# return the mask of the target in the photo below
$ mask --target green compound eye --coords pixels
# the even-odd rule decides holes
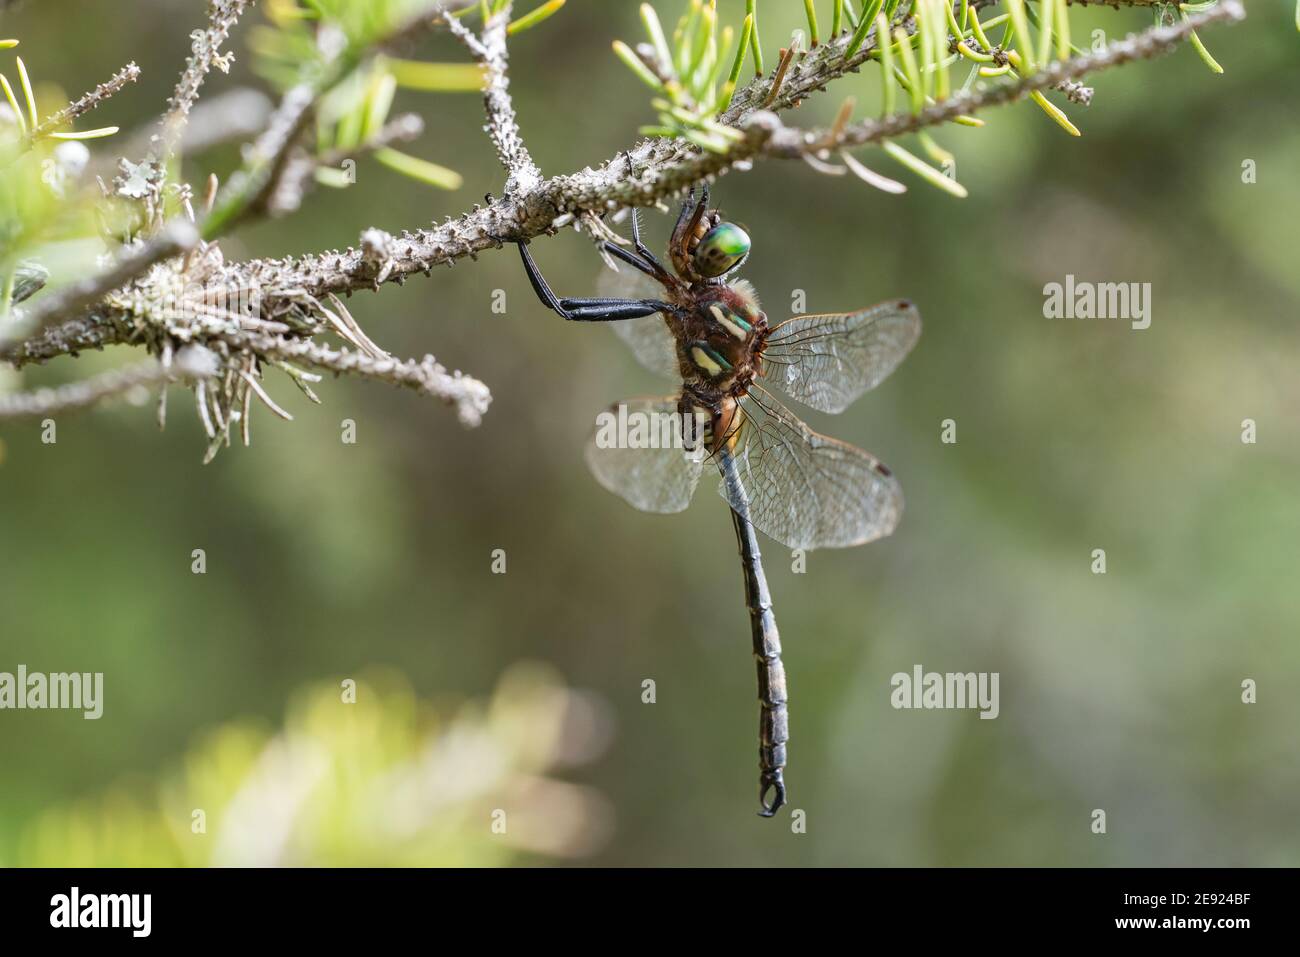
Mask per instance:
[[[717,278],[733,268],[749,254],[751,246],[751,240],[747,233],[735,224],[724,222],[710,229],[701,240],[694,253],[694,264],[697,271],[706,278]]]

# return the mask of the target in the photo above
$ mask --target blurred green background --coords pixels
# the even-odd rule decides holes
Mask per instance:
[[[200,465],[205,442],[187,396],[174,389],[168,431],[156,430],[151,401],[59,418],[57,445],[42,445],[36,421],[0,427],[0,670],[105,672],[105,717],[87,722],[74,712],[0,712],[0,863],[160,862],[1012,865],[1295,865],[1300,858],[1296,727],[1300,727],[1300,590],[1296,586],[1300,445],[1296,262],[1297,34],[1284,4],[1255,4],[1246,23],[1204,36],[1227,74],[1215,77],[1190,49],[1097,77],[1094,105],[1066,107],[1085,135],[1072,140],[1028,103],[985,113],[986,128],[939,130],[971,197],[955,201],[869,151],[861,158],[911,187],[901,198],[776,159],[720,181],[714,198],[755,237],[747,274],[776,320],[802,288],[814,313],[909,296],[926,319],[920,346],[885,384],[838,418],[808,413],[812,426],[873,450],[902,477],[908,512],[894,537],[858,550],[813,552],[802,575],[774,542],[764,548],[791,679],[790,805],[806,812],[807,833],[755,816],[757,703],[739,568],[728,513],[708,483],[685,515],[641,515],[595,485],[581,457],[596,412],[620,397],[671,390],[639,367],[609,330],[562,322],[538,306],[510,249],[348,303],[372,337],[397,354],[435,356],[488,382],[496,397],[481,429],[464,431],[440,404],[366,383],[323,382],[316,408],[279,376],[268,383],[295,423],[255,410],[254,443]],[[513,88],[524,134],[547,175],[599,164],[653,119],[647,90],[610,54],[611,39],[640,40],[635,4],[571,0],[560,15],[512,44]],[[413,228],[467,208],[505,180],[481,130],[480,97],[402,93],[396,108],[421,111],[429,129],[409,151],[462,171],[464,189],[439,194],[362,159],[354,188],[316,191],[295,217],[248,228],[222,244],[228,259],[349,246],[364,227]],[[39,79],[80,92],[135,58],[144,77],[94,116],[132,131],[156,115],[172,87],[203,3],[29,3],[0,20]],[[1042,287],[1070,273],[1083,280],[1152,283],[1152,326],[1044,319]],[[889,676],[913,668],[1001,673],[1001,715],[891,709]],[[601,266],[587,239],[568,231],[533,248],[552,284],[565,295],[592,294]],[[872,110],[877,73],[865,70],[794,110],[788,122],[825,123],[847,93]],[[113,350],[24,372],[26,385],[78,377],[134,358]],[[1149,24],[1149,13],[1071,8],[1077,39],[1096,26],[1113,37]],[[769,59],[803,18],[801,3],[762,4]],[[255,12],[232,39],[239,61],[209,92],[251,83],[246,43]],[[238,163],[233,144],[189,159],[192,182]],[[370,682],[347,717],[336,712],[340,680]],[[458,47],[439,36],[410,54],[459,61]],[[492,841],[492,810],[512,814],[510,844]],[[190,834],[190,808],[208,809],[207,838]],[[1258,704],[1240,702],[1242,679],[1259,681]],[[1092,549],[1107,550],[1108,574],[1090,573]],[[1106,809],[1108,834],[1090,833],[1092,809]],[[193,548],[206,549],[207,575],[190,574]],[[340,420],[357,421],[357,444],[340,442]],[[649,215],[646,228],[661,245],[667,217]],[[1242,419],[1258,422],[1258,444],[1241,443]],[[738,22],[739,0],[721,0],[722,22]],[[491,574],[492,550],[506,549],[508,573]],[[939,442],[945,418],[957,420],[957,444]],[[305,772],[302,748],[334,774]],[[643,680],[656,681],[657,704],[641,703]],[[507,314],[490,311],[495,289],[506,290]],[[1256,161],[1258,183],[1242,184],[1245,159]],[[377,828],[403,813],[405,831]]]

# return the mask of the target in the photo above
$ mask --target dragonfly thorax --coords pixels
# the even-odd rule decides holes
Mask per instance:
[[[728,284],[700,284],[691,288],[692,301],[680,319],[681,326],[677,336],[682,367],[688,377],[719,392],[745,390],[759,370],[761,349],[767,332],[766,320],[747,282],[736,282]]]

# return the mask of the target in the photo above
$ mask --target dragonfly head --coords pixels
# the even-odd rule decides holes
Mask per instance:
[[[717,281],[739,267],[748,256],[751,246],[750,236],[739,226],[730,222],[724,222],[718,210],[709,207],[709,193],[706,187],[697,201],[694,190],[684,203],[669,244],[669,253],[674,267],[681,277],[692,283]]]
[[[720,222],[710,228],[699,241],[692,255],[694,268],[699,275],[708,279],[720,278],[739,267],[748,256],[751,248],[751,240],[747,233],[736,224],[728,222]]]

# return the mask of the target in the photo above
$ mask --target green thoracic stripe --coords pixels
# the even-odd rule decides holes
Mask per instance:
[[[732,365],[705,342],[694,342],[691,347],[692,357],[696,364],[707,373],[716,376],[719,372],[732,370]]]
[[[729,371],[734,367],[719,353],[707,345],[702,344],[701,347],[721,368]]]

